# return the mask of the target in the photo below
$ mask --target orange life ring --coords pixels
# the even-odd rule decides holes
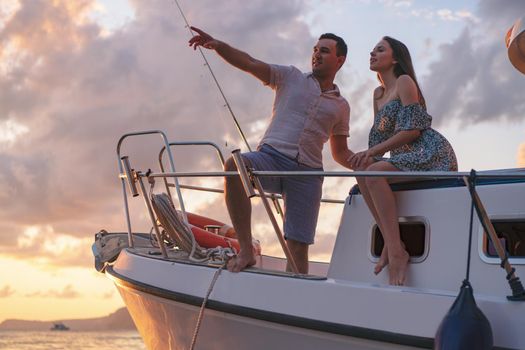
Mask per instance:
[[[215,226],[219,228],[219,235],[224,236],[230,238],[237,238],[235,230],[229,225],[214,219],[213,219],[196,214],[188,212],[187,211],[187,215],[189,223],[202,229],[206,230],[206,226]]]
[[[195,238],[199,245],[205,248],[213,248],[217,247],[232,248],[239,252],[240,250],[240,246],[238,240],[234,238],[228,237],[228,232],[231,236],[231,231],[235,232],[232,228],[226,232],[227,235],[225,236],[211,232],[205,229],[206,226],[229,227],[229,226],[219,221],[199,215],[187,212],[188,220]],[[259,242],[254,240],[252,244],[255,255],[261,255],[261,248]]]

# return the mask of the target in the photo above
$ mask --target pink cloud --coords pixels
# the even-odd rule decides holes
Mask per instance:
[[[1,290],[0,288],[0,298],[6,298],[12,296],[14,293],[15,295],[15,290],[12,289],[9,285],[5,285]]]
[[[63,288],[65,289],[61,290],[50,289],[46,291],[38,291],[33,293],[29,293],[24,296],[28,297],[53,298],[68,299],[72,299],[77,298],[81,296],[81,294],[75,290],[72,285],[68,285]]]
[[[231,135],[229,142],[241,143],[200,56],[186,45],[189,35],[175,5],[168,1],[132,1],[136,17],[107,36],[98,24],[88,19],[95,0],[70,1],[22,0],[17,10],[0,29],[0,62],[13,62],[0,72],[0,123],[10,120],[28,131],[0,150],[0,225],[8,229],[0,231],[0,251],[21,258],[38,256],[56,264],[91,265],[92,259],[87,240],[102,228],[112,231],[125,231],[121,191],[117,174],[116,142],[125,132],[153,129],[164,129],[172,140],[210,140],[224,146],[224,135]],[[301,16],[307,9],[301,1],[288,1],[269,7],[266,1],[230,1],[219,6],[214,0],[196,2],[186,1],[181,3],[192,23],[268,62],[291,64],[307,67],[313,38]],[[211,64],[245,130],[258,121],[270,117],[272,92],[250,77],[229,67],[214,55],[208,54]],[[139,169],[157,169],[158,138],[151,137],[123,146],[123,153],[132,155],[132,165]],[[151,223],[144,216],[142,199],[130,203],[136,230],[149,231]],[[64,235],[76,239],[75,250],[53,253],[44,246],[56,244]],[[50,227],[49,231],[42,232],[37,241],[19,245],[28,227]],[[200,162],[192,153],[176,153],[177,163],[197,168]],[[255,141],[259,135],[249,135]]]

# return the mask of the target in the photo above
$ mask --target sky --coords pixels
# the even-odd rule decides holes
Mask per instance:
[[[238,147],[246,151],[201,56],[186,45],[190,35],[173,0],[2,0],[0,7],[0,219],[0,322],[9,318],[49,320],[103,316],[124,305],[111,282],[94,270],[91,249],[94,234],[100,230],[126,231],[115,149],[119,137],[129,131],[161,129],[174,141],[212,140],[226,152]],[[289,65],[308,71],[312,48],[321,32],[335,32],[347,41],[350,55],[335,81],[352,107],[349,146],[354,152],[365,149],[372,120],[372,92],[378,82],[368,68],[369,52],[383,35],[392,36],[404,42],[410,50],[434,127],[447,137],[456,151],[461,171],[525,167],[525,78],[508,62],[504,39],[507,29],[525,13],[524,0],[467,0],[463,1],[399,0],[254,0],[248,1],[178,0],[190,23],[266,62]],[[267,126],[274,93],[252,77],[225,64],[210,51],[206,56],[253,149]],[[330,203],[322,208],[312,258],[327,261],[330,256],[342,207]],[[144,137],[124,143],[123,149],[136,169],[158,169],[156,159],[161,146],[158,137]],[[219,170],[219,163],[208,150],[194,148],[174,151],[178,171]],[[184,191],[186,208],[228,222],[221,196]],[[264,253],[282,255],[259,203],[254,206],[254,235],[261,240]],[[345,198],[352,179],[326,179],[323,192],[326,198]],[[134,230],[148,232],[150,228],[141,199],[130,201]],[[332,160],[328,149],[324,150],[325,170],[343,170]],[[220,179],[191,181],[195,184],[220,187]]]

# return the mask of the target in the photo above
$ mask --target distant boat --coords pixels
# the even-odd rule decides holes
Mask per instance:
[[[50,328],[51,331],[67,331],[71,329],[65,325],[65,324],[61,322],[58,322],[53,324],[53,327]]]

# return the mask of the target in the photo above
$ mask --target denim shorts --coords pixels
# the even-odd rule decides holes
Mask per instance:
[[[284,202],[284,234],[286,239],[291,239],[302,243],[313,244],[322,194],[323,176],[302,176],[300,177],[260,177],[261,184],[266,192],[282,194]],[[255,170],[264,171],[322,171],[322,168],[313,168],[300,164],[295,160],[277,151],[269,145],[263,144],[257,151],[253,152],[243,153],[242,155],[248,166]]]

